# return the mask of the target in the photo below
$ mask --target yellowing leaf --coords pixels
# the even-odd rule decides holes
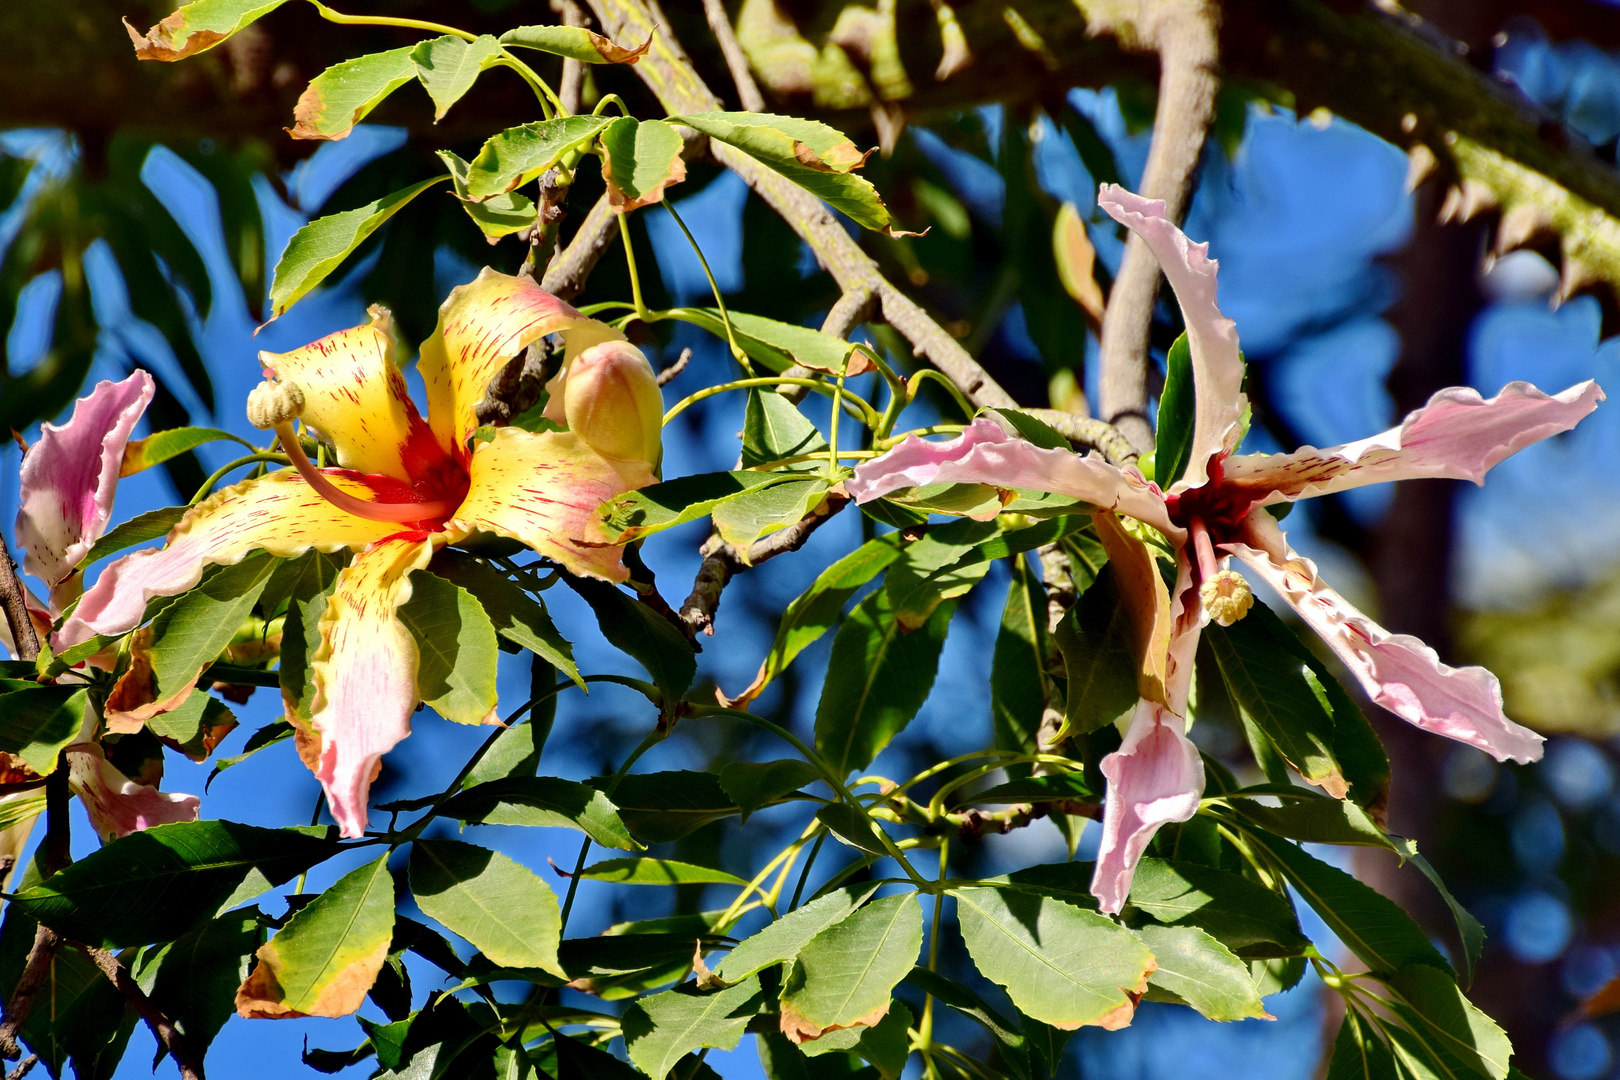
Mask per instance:
[[[526,48],[555,54],[586,63],[616,63],[635,64],[651,45],[651,36],[635,49],[625,49],[601,35],[580,27],[553,25],[520,26],[504,33],[499,40],[504,45]]]
[[[681,155],[683,140],[674,127],[662,121],[640,122],[628,116],[615,121],[602,133],[603,167],[610,202],[621,213],[663,200],[665,188],[685,180],[686,170]]]
[[[257,965],[236,993],[236,1010],[242,1017],[279,1019],[306,1016],[340,1017],[357,1011],[386,960],[394,928],[394,886],[384,857],[350,872],[295,915],[271,941],[257,950]]]
[[[1074,203],[1064,202],[1057,215],[1053,233],[1053,251],[1060,278],[1066,291],[1084,309],[1095,325],[1100,325],[1104,312],[1104,297],[1094,275],[1095,250],[1089,239],[1084,223]]]
[[[124,478],[164,462],[207,442],[235,438],[231,433],[216,429],[200,427],[183,427],[158,432],[145,438],[126,443],[119,476]]]
[[[309,83],[295,106],[293,127],[286,130],[292,138],[335,141],[346,137],[355,125],[385,98],[416,75],[412,46],[357,57],[329,67]]]
[[[197,0],[183,6],[154,26],[143,36],[125,19],[124,24],[135,47],[138,59],[172,62],[210,49],[257,19],[279,7],[286,0]]]

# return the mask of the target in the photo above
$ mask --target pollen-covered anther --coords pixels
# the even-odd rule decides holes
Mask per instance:
[[[1213,620],[1221,626],[1229,626],[1245,616],[1253,604],[1253,594],[1246,580],[1236,572],[1229,570],[1222,570],[1201,585],[1200,598],[1203,606]]]
[[[247,402],[247,417],[256,428],[268,430],[278,424],[291,422],[302,414],[305,404],[304,394],[298,384],[291,382],[277,382],[266,380],[250,392]]]

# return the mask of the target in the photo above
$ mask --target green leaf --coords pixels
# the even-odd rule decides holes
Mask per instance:
[[[962,804],[1008,804],[1028,802],[1034,803],[1095,798],[1096,794],[1085,781],[1083,772],[1074,772],[1028,777],[999,785],[959,798]]]
[[[958,1013],[979,1023],[990,1033],[995,1042],[1002,1064],[1018,1080],[1028,1080],[1031,1076],[1027,1040],[1017,1024],[1003,1016],[976,993],[964,985],[921,967],[916,967],[905,977],[907,981]]]
[[[739,471],[693,475],[639,489],[607,501],[596,512],[612,543],[621,544],[706,516],[727,502],[763,488],[803,479],[792,474]]]
[[[931,691],[955,604],[949,601],[940,604],[924,626],[904,634],[886,590],[875,591],[855,607],[835,637],[826,678],[818,706],[815,728],[817,749],[839,777],[865,767],[908,725]]]
[[[289,595],[283,626],[283,634],[278,679],[287,710],[306,720],[310,719],[314,693],[313,681],[310,676],[312,660],[321,643],[320,625],[330,598],[336,589],[337,568],[325,559],[306,567],[308,574],[298,591]],[[308,589],[309,596],[298,595]]]
[[[1129,615],[1121,603],[1113,567],[1106,565],[1059,623],[1054,638],[1063,657],[1067,680],[1067,696],[1064,730],[1072,734],[1087,734],[1109,724],[1138,701],[1137,661]]]
[[[137,39],[135,45],[137,54],[141,59],[173,61],[203,52],[227,39],[261,17],[282,5],[287,0],[195,0],[186,4],[148,31],[145,40]]]
[[[258,963],[238,993],[238,1012],[245,1016],[277,1017],[301,1014],[332,1017],[348,1015],[358,1009],[386,959],[394,925],[394,885],[385,856],[345,874],[335,884],[296,913],[271,941],[257,951]]]
[[[442,815],[473,824],[563,827],[579,830],[603,846],[625,850],[635,850],[641,847],[631,836],[614,803],[599,791],[584,784],[551,777],[519,777],[491,780],[466,789],[447,800],[438,811]]]
[[[582,1080],[638,1080],[643,1074],[606,1052],[574,1038],[558,1033],[554,1039],[558,1061],[558,1076],[564,1075]]]
[[[283,605],[295,600],[306,600],[328,589],[342,568],[343,559],[312,549],[300,557],[279,561],[260,596],[259,609],[268,619],[282,611]]]
[[[965,596],[988,571],[990,564],[977,550],[977,544],[998,532],[995,522],[961,520],[938,526],[907,547],[886,575],[885,586],[891,605],[902,628],[908,632],[925,624],[941,602]]]
[[[670,771],[628,775],[621,778],[612,796],[625,823],[636,837],[651,844],[678,839],[709,823],[739,813],[740,809],[722,787],[717,776],[711,773],[688,771]],[[600,788],[611,782],[606,778],[596,778],[590,784]]]
[[[472,725],[483,724],[497,706],[498,644],[494,627],[483,606],[468,591],[428,571],[417,571],[411,577],[411,598],[398,609],[398,619],[410,630],[418,650],[418,690],[424,702],[450,721]]]
[[[990,682],[991,708],[997,749],[1028,752],[1035,750],[1046,702],[1045,637],[1047,610],[1045,591],[1024,559],[1011,560],[1011,582],[993,652]]]
[[[155,433],[142,439],[126,443],[119,478],[127,477],[169,460],[208,442],[220,440],[236,440],[235,436],[222,430],[202,427],[181,427]]]
[[[908,893],[875,900],[818,933],[800,951],[780,996],[784,1028],[791,1022],[805,1032],[847,1025],[863,1020],[890,1002],[893,989],[915,965],[923,939],[922,912],[915,894]]]
[[[1396,904],[1348,874],[1318,860],[1286,840],[1258,831],[1249,834],[1275,856],[1291,885],[1322,918],[1330,930],[1375,973],[1393,973],[1410,964],[1426,964],[1449,972],[1449,966],[1421,928]]]
[[[229,708],[205,691],[196,688],[181,706],[169,712],[157,714],[146,721],[146,729],[169,746],[183,753],[194,762],[203,762],[222,738],[237,726],[237,720]]]
[[[1483,947],[1486,934],[1483,926],[1453,895],[1439,874],[1426,858],[1414,851],[1407,858],[1435,885],[1454,917],[1462,950],[1463,974],[1462,987],[1467,989],[1473,978],[1475,966]]]
[[[299,98],[294,113],[295,123],[288,133],[297,139],[338,140],[346,137],[363,118],[393,92],[417,75],[416,66],[412,60],[413,46],[359,56],[328,67],[311,81]]]
[[[41,1007],[31,1009],[20,1033],[23,1040],[57,1076],[68,1076],[67,1063],[77,1080],[110,1080],[123,1055],[137,1016],[114,986],[84,953],[70,947],[58,950],[37,993]]]
[[[828,828],[835,838],[857,849],[878,857],[884,857],[889,854],[878,833],[882,829],[859,810],[844,802],[833,802],[823,806],[816,812],[816,819]]]
[[[874,882],[843,886],[813,900],[779,918],[740,943],[727,955],[716,970],[716,975],[729,982],[738,982],[768,967],[797,957],[802,948],[826,928],[840,922],[861,906],[879,886]]]
[[[822,779],[819,769],[807,762],[799,759],[783,759],[762,763],[732,762],[724,766],[719,775],[719,784],[741,809],[744,823],[751,813],[794,793],[800,788]]]
[[[1412,964],[1384,981],[1399,996],[1390,1003],[1390,1010],[1410,1027],[1417,1038],[1459,1061],[1467,1068],[1496,1080],[1506,1080],[1512,1049],[1510,1040],[1499,1026],[1465,997],[1449,972],[1422,964]]]
[[[1184,331],[1172,345],[1167,354],[1165,382],[1159,405],[1155,450],[1154,479],[1164,491],[1181,478],[1190,464],[1195,417],[1195,386],[1188,338]]]
[[[182,506],[162,508],[140,514],[106,532],[90,549],[77,565],[77,569],[83,570],[103,558],[121,550],[165,536],[180,520],[189,508]]]
[[[220,773],[252,757],[262,750],[294,737],[294,727],[284,720],[278,720],[261,728],[249,737],[242,753],[227,758],[217,759],[214,767],[205,783],[205,791]]]
[[[768,114],[715,112],[671,117],[673,121],[691,126],[713,139],[742,151],[825,201],[868,229],[887,231],[892,218],[870,182],[849,172],[865,159],[845,135],[817,122]]]
[[[737,344],[749,358],[778,373],[798,364],[818,372],[836,374],[842,370],[852,348],[848,341],[819,330],[748,313],[728,310],[724,319],[716,308],[685,307],[670,309],[669,316],[703,328],[723,341],[728,340],[725,326],[728,319]]]
[[[1280,894],[1242,875],[1185,860],[1166,860],[1148,857],[1139,862],[1132,884],[1128,903],[1162,923],[1173,926],[1194,926],[1208,933],[1232,950],[1247,956],[1268,956],[1300,953],[1311,944],[1301,932],[1292,904]]]
[[[624,49],[600,35],[580,27],[557,25],[535,25],[518,27],[501,34],[500,42],[505,45],[542,51],[587,63],[632,63],[643,54],[651,43],[651,38],[637,49]]]
[[[254,554],[231,566],[222,566],[208,572],[198,586],[177,598],[154,618],[149,626],[150,643],[144,651],[145,666],[138,661],[119,683],[107,702],[108,714],[134,710],[138,720],[155,712],[155,703],[167,701],[190,690],[206,667],[219,657],[253,609],[278,562],[268,555]]]
[[[134,972],[138,983],[155,1005],[176,1022],[191,1049],[201,1056],[234,1011],[235,990],[249,975],[250,959],[265,940],[259,911],[253,907],[220,916],[164,946],[144,953]]]
[[[854,1052],[872,1064],[885,1080],[896,1080],[903,1070],[910,1051],[909,1029],[913,1022],[912,1013],[904,1003],[896,1000],[890,1003],[888,1011],[872,1026],[863,1025],[831,1031],[799,1047],[807,1058],[819,1058],[828,1054]]]
[[[690,686],[696,672],[696,660],[692,644],[662,615],[616,588],[603,582],[564,575],[564,581],[591,606],[604,636],[610,644],[631,656],[645,668],[652,680],[666,695],[666,705],[678,701]]]
[[[655,1080],[663,1080],[686,1053],[702,1048],[735,1049],[750,1019],[760,1011],[764,999],[757,979],[752,979],[708,994],[688,985],[638,1000],[625,1011],[621,1021],[630,1061]]]
[[[748,392],[742,438],[741,463],[749,468],[788,458],[824,452],[829,448],[818,428],[789,400],[773,390],[753,387]],[[816,467],[816,462],[805,462],[800,467]]]
[[[1390,1049],[1376,1034],[1374,1022],[1353,1011],[1347,1011],[1335,1040],[1325,1080],[1385,1080],[1400,1076]]]
[[[750,701],[804,649],[818,639],[839,620],[845,603],[862,587],[880,573],[899,556],[904,542],[898,534],[892,533],[867,542],[822,571],[806,590],[789,604],[782,614],[772,647],[753,683],[733,701],[740,706]]]
[[[445,550],[436,554],[430,568],[433,574],[465,590],[478,602],[500,636],[545,659],[584,689],[572,653],[572,646],[560,633],[543,607],[502,573],[487,563],[463,552]]]
[[[526,124],[503,131],[488,139],[470,165],[467,180],[470,199],[481,200],[504,193],[533,180],[557,164],[566,154],[583,148],[614,120],[609,116],[572,116]]]
[[[858,1080],[876,1080],[872,1069],[862,1069],[859,1059],[847,1052],[821,1057],[812,1064],[801,1048],[772,1026],[756,1033],[756,1045],[765,1080],[839,1080],[858,1076]]]
[[[1135,1010],[1129,994],[1143,991],[1152,963],[1152,953],[1125,928],[1100,915],[1052,898],[1006,889],[972,888],[950,891],[956,899],[959,925],[970,954],[982,974],[1005,989],[1020,1012],[1043,1022],[1070,1028],[1091,1023],[1113,1028],[1127,1022]]]
[[[408,866],[412,895],[423,912],[472,944],[482,954],[498,965],[517,968],[537,968],[563,976],[557,953],[562,923],[555,894],[539,876],[506,855],[473,845],[451,840],[415,841]]]
[[[468,791],[488,782],[507,779],[529,779],[536,775],[546,733],[532,721],[528,723],[517,723],[499,732],[490,748],[477,762],[462,783],[462,791]]]
[[[525,231],[533,227],[538,220],[538,209],[530,198],[515,190],[480,201],[471,199],[467,185],[468,163],[449,150],[436,150],[436,154],[445,165],[462,208],[480,229],[491,244],[506,236]]]
[[[36,773],[43,776],[55,771],[61,750],[75,740],[82,727],[88,703],[88,691],[72,686],[36,686],[0,694],[0,751],[18,756]]]
[[[716,506],[712,512],[714,527],[724,541],[734,547],[747,561],[747,552],[752,544],[765,536],[796,523],[808,516],[823,500],[830,486],[824,478],[791,476],[783,482],[754,488]]]
[[[500,44],[493,36],[483,35],[470,42],[450,34],[418,43],[410,54],[417,76],[435,103],[435,122],[443,119],[450,107],[470,89],[481,72],[498,62],[502,54]]]
[[[1409,841],[1385,834],[1361,807],[1352,802],[1326,797],[1292,785],[1266,785],[1234,793],[1229,799],[1230,805],[1244,818],[1276,834],[1304,842],[1384,847],[1405,859],[1412,851]],[[1270,795],[1273,789],[1278,790],[1281,806],[1267,806],[1241,794]]]
[[[685,180],[686,170],[681,156],[684,144],[679,132],[670,124],[659,120],[642,121],[626,116],[613,121],[600,135],[604,155],[602,170],[610,202],[621,213],[662,201],[666,187]]]
[[[429,188],[442,183],[447,178],[440,176],[425,180],[354,209],[316,219],[295,232],[277,263],[270,292],[272,319],[280,316],[339,267],[356,248],[410,201]]]
[[[112,948],[173,940],[225,908],[282,883],[335,854],[338,849],[322,830],[267,829],[223,821],[202,821],[155,826],[113,841],[42,882],[21,892],[11,904],[71,939]]]
[[[1173,999],[1189,1005],[1209,1020],[1230,1021],[1252,1018],[1272,1019],[1265,1009],[1247,964],[1237,958],[1221,942],[1196,927],[1142,926],[1134,932],[1152,952],[1158,967],[1149,977],[1150,997],[1154,990],[1167,992]]]
[[[662,886],[711,883],[746,886],[746,881],[724,871],[673,860],[642,857],[609,860],[595,864],[580,871],[578,877],[621,884]]]

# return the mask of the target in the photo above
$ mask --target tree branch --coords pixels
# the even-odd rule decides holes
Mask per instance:
[[[22,1055],[17,1038],[31,1011],[35,998],[46,983],[54,959],[62,943],[58,934],[41,923],[37,925],[35,937],[22,973],[14,987],[0,1019],[0,1058],[11,1060]],[[68,775],[70,767],[64,750],[59,753],[56,769],[46,778],[47,804],[47,826],[40,853],[44,877],[48,878],[71,863]],[[9,565],[9,553],[3,561]]]
[[[1016,403],[962,347],[917,304],[884,277],[874,260],[854,241],[820,200],[747,155],[718,143],[710,147],[715,158],[737,174],[796,230],[845,293],[867,288],[877,296],[884,319],[910,341],[915,354],[930,361],[952,380],[976,406],[1011,407]],[[653,0],[588,0],[610,37],[620,40],[640,40],[651,35],[654,44],[634,69],[671,113],[714,111],[721,105],[697,73],[679,44],[667,30],[668,22]]]
[[[585,63],[571,58],[565,58],[563,62],[558,94],[565,111],[570,114],[577,114],[580,108],[585,72]],[[564,25],[583,28],[586,24],[584,12],[576,0],[552,0],[551,6]]]
[[[152,1002],[136,983],[127,970],[112,952],[73,941],[74,946],[85,954],[138,1012],[154,1035],[178,1067],[182,1080],[204,1080],[203,1063],[192,1054],[186,1041],[172,1020]]]
[[[615,212],[605,192],[593,206],[567,246],[555,254],[542,276],[541,288],[565,300],[572,300],[581,292],[591,272],[619,236]]]
[[[797,523],[757,541],[749,547],[746,556],[715,534],[699,549],[703,559],[691,593],[681,606],[679,616],[691,635],[702,633],[710,636],[714,634],[713,622],[723,590],[731,578],[771,558],[800,549],[820,526],[840,512],[850,501],[849,496],[830,493],[817,509]]]
[[[1160,57],[1160,84],[1151,148],[1140,187],[1143,197],[1165,200],[1170,219],[1181,220],[1210,126],[1213,121],[1218,80],[1218,15],[1208,0],[1140,0],[1134,3],[1098,4],[1103,10],[1116,5],[1122,10],[1111,20],[1098,20],[1094,28],[1114,31],[1128,46],[1152,48]],[[1150,328],[1161,271],[1143,239],[1130,232],[1121,266],[1109,295],[1102,324],[1098,405],[1101,418],[1117,426],[1142,453],[1153,446],[1153,432],[1147,418]]]
[[[3,536],[0,536],[0,605],[14,644],[17,658],[26,661],[35,661],[39,652],[39,643],[26,602],[27,594],[18,577],[15,564]]]
[[[765,112],[766,105],[750,69],[747,58],[739,44],[722,0],[703,0],[706,18],[716,38],[736,87],[742,108],[750,112]]]

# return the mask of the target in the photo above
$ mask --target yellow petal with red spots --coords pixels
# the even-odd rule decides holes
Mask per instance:
[[[515,428],[501,428],[491,442],[477,444],[470,463],[470,488],[453,524],[507,536],[560,563],[572,573],[615,581],[626,580],[620,547],[608,544],[594,525],[593,511],[605,500],[654,482],[650,466],[644,462],[610,462],[569,432],[530,433]]]
[[[384,307],[372,306],[370,323],[329,335],[289,353],[260,352],[260,363],[282,383],[295,383],[302,391],[304,404],[301,419],[335,447],[339,466],[409,481],[443,457],[410,397],[404,380],[393,360],[392,318]]]
[[[466,443],[477,426],[476,407],[500,369],[530,344],[551,332],[564,334],[567,359],[601,341],[624,339],[621,333],[586,315],[541,289],[529,278],[504,275],[485,267],[474,281],[453,289],[441,308],[436,332],[422,346],[418,367],[426,384],[429,422],[444,451],[465,458]]]
[[[208,565],[237,563],[250,552],[261,549],[287,559],[314,547],[326,553],[343,548],[357,549],[402,530],[397,523],[368,521],[339,509],[314,490],[291,469],[224,489],[191,509],[171,531],[163,548],[138,551],[107,566],[58,634],[59,649],[102,635],[119,635],[140,624],[148,601],[154,597],[176,595],[195,586]],[[348,473],[326,469],[325,474],[339,489],[362,498],[375,498],[372,486]]]
[[[340,574],[321,620],[321,643],[310,662],[315,691],[310,723],[321,739],[315,774],[326,791],[329,807],[345,838],[359,838],[366,827],[368,789],[379,769],[381,756],[410,734],[410,716],[419,701],[417,685],[418,650],[409,631],[397,617],[397,609],[411,598],[410,573],[427,565],[435,546],[435,538],[421,532],[385,539],[367,548]]]

